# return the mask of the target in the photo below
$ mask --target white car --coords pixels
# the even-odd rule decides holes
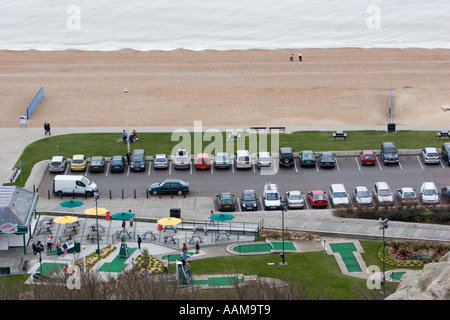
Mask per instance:
[[[423,203],[426,204],[437,204],[440,202],[438,190],[433,182],[424,182],[421,187],[421,198]]]
[[[298,209],[304,208],[305,203],[304,202],[304,198],[300,191],[289,191],[285,193],[286,203],[289,209],[299,208]]]
[[[173,164],[175,169],[189,169],[191,164],[190,157],[189,153],[184,149],[180,149],[178,150],[177,150],[176,154],[173,159]]]
[[[264,209],[269,210],[274,210],[281,209],[281,198],[279,193],[277,184],[272,184],[274,183],[267,182],[264,187],[263,195],[263,199]]]
[[[390,189],[389,185],[385,182],[376,182],[373,188],[373,194],[376,199],[380,205],[394,205],[394,197]]]
[[[344,206],[348,206],[349,204],[349,198],[347,193],[343,184],[332,184],[329,189],[329,194],[331,205],[334,207]]]
[[[423,160],[425,164],[439,164],[440,162],[440,157],[439,153],[437,149],[433,147],[427,147],[429,148],[425,148],[421,151],[421,155]]]
[[[397,189],[397,195],[401,203],[401,204],[408,205],[414,205],[418,204],[418,199],[417,197],[414,189],[410,187],[405,187]]]
[[[257,155],[257,166],[259,170],[262,167],[271,167],[272,163],[272,160],[270,152],[259,152]]]
[[[356,204],[359,205],[370,206],[373,204],[373,200],[372,196],[369,191],[365,186],[358,186],[354,188],[353,193],[353,198]]]
[[[168,160],[165,154],[156,154],[154,161],[154,168],[157,169],[167,169],[168,167]]]

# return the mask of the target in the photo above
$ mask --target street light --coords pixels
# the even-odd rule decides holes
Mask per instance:
[[[284,219],[285,205],[284,201],[280,199],[281,210],[282,214],[282,255],[282,265],[286,264],[285,263],[285,250],[284,233]]]
[[[128,89],[126,88],[125,87],[124,92],[126,99],[126,117],[127,135],[127,149],[128,153],[130,151],[129,136],[129,131],[128,114]]]
[[[385,250],[385,229],[389,228],[388,227],[388,219],[381,220],[383,219],[379,218],[380,228],[378,228],[383,230],[383,281],[382,279],[383,292],[385,289]]]
[[[94,196],[96,209],[96,220],[97,244],[97,249],[96,253],[99,254],[100,254],[99,241],[99,235],[98,218],[98,209],[97,202],[99,197],[99,193],[98,192],[94,192]]]

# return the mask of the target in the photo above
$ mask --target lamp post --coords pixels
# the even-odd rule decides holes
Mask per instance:
[[[126,99],[126,117],[127,135],[127,149],[128,153],[130,151],[129,136],[129,131],[128,114],[128,89],[126,88],[125,87],[124,92]]]
[[[96,253],[99,254],[100,254],[99,241],[99,235],[98,218],[98,209],[97,202],[99,197],[99,193],[98,192],[94,192],[94,196],[96,209],[96,220],[97,244],[97,249]]]
[[[284,201],[280,199],[281,210],[282,214],[282,265],[286,264],[285,263],[285,250],[284,233],[284,219],[285,205]]]
[[[389,228],[388,227],[388,219],[381,220],[381,217],[379,220],[380,226],[381,224],[380,229],[384,230],[383,231],[383,279],[382,281],[383,291],[385,291],[385,252],[385,229]]]

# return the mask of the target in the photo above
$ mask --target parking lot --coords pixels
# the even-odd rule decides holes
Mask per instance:
[[[170,178],[183,180],[190,182],[190,191],[185,197],[215,197],[218,192],[230,192],[235,194],[237,199],[237,210],[242,210],[239,199],[244,189],[254,189],[260,198],[257,210],[264,210],[261,201],[264,184],[268,181],[277,184],[282,196],[286,191],[299,190],[306,196],[309,190],[319,189],[327,192],[331,184],[339,183],[344,185],[348,194],[351,195],[353,188],[357,186],[366,186],[371,193],[374,182],[383,181],[388,183],[393,193],[400,187],[413,187],[419,196],[421,183],[428,181],[434,182],[439,192],[441,188],[450,184],[450,169],[442,161],[437,164],[425,164],[419,154],[400,156],[400,165],[384,165],[378,155],[376,159],[376,164],[372,166],[362,166],[359,156],[336,156],[336,168],[304,167],[300,167],[297,157],[293,167],[286,168],[258,169],[254,161],[251,169],[245,170],[238,170],[233,166],[229,169],[215,169],[212,165],[210,169],[199,170],[191,163],[190,169],[182,170],[175,170],[170,161],[168,169],[154,169],[151,159],[147,163],[146,171],[140,172],[130,172],[129,167],[122,173],[111,173],[108,161],[104,172],[92,173],[88,171],[79,173],[72,172],[67,168],[64,174],[83,174],[98,185],[100,197],[122,198],[130,198],[155,197],[146,193],[150,184]],[[47,171],[39,188],[40,197],[53,197],[52,188],[54,174]],[[309,202],[305,200],[305,208],[310,208]],[[356,206],[352,198],[350,206]],[[171,197],[171,195],[161,195],[161,197]],[[444,201],[441,196],[441,203]]]

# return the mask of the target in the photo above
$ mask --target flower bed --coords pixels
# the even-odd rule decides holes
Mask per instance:
[[[76,263],[76,265],[80,266],[80,268],[84,269],[84,262],[86,262],[86,271],[88,271],[92,269],[99,261],[106,258],[111,254],[117,249],[115,246],[109,245],[99,250],[101,251],[97,255],[96,251],[88,255],[84,258],[79,259]]]

